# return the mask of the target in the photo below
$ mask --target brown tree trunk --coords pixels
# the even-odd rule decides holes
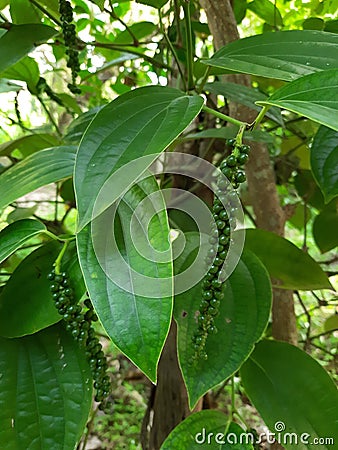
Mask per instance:
[[[263,143],[252,143],[252,156],[246,167],[249,194],[256,218],[257,227],[274,232],[279,235],[284,235],[285,215],[280,204],[275,182],[275,175],[271,164],[268,150]],[[205,10],[216,50],[230,42],[240,38],[230,0],[200,0],[201,5]],[[291,291],[273,288],[272,333],[274,338],[296,344],[297,340],[297,332],[294,308],[293,295]],[[257,113],[242,105],[230,104],[230,115],[250,124],[254,119]],[[251,85],[249,75],[229,75],[227,79],[247,86]]]
[[[150,401],[148,405],[148,410],[143,422],[142,439],[142,448],[149,450],[158,450],[165,439],[174,428],[191,413],[189,408],[187,395],[185,386],[178,363],[176,347],[176,340],[177,328],[175,322],[172,321],[171,327],[158,367],[158,384],[154,386]],[[200,401],[195,410],[200,410],[202,405]]]

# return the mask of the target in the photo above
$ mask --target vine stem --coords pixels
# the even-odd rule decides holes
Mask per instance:
[[[222,113],[206,106],[202,106],[204,107],[202,109],[206,112],[211,114],[218,118],[219,118],[227,122],[229,122],[240,127],[244,127],[244,130],[248,125],[248,124],[241,121],[233,118]]]
[[[133,40],[133,44],[136,48],[139,44],[139,42],[137,38],[128,25],[116,14],[114,10],[113,1],[111,0],[109,0],[109,5],[111,9],[111,11],[110,11],[105,8],[104,7],[104,11],[108,13],[112,18],[120,22],[125,28],[125,29],[129,34]],[[95,4],[96,4],[95,1],[91,0],[90,1]]]
[[[59,136],[63,136],[62,135],[56,122],[52,115],[48,109],[45,103],[42,98],[38,95],[37,96],[37,97],[45,112],[49,119],[53,125],[56,131]]]
[[[69,244],[69,241],[65,241],[63,247],[60,252],[54,264],[55,268],[55,274],[59,275],[60,273],[61,275],[61,262],[64,255],[66,251]]]
[[[29,0],[30,4],[31,3],[38,8],[42,12],[50,19],[56,24],[60,26],[62,25],[60,21],[56,18],[45,8],[41,5],[35,0]]]
[[[257,129],[258,126],[264,117],[266,113],[270,108],[270,105],[265,105],[261,110],[253,123],[253,124],[250,125],[250,129],[254,129],[253,130]]]
[[[183,72],[178,58],[177,53],[164,28],[163,23],[163,19],[160,8],[158,9],[160,29],[168,45],[176,63],[179,72],[181,77],[184,88],[186,91],[186,82],[185,77]]]
[[[196,88],[196,92],[199,94],[201,94],[210,74],[211,66],[207,66],[207,68],[203,76],[198,84]]]
[[[193,75],[193,52],[192,29],[191,25],[190,6],[190,0],[187,2],[183,2],[183,6],[184,14],[186,29],[187,53],[187,61],[188,83],[188,90],[192,90],[194,86]]]

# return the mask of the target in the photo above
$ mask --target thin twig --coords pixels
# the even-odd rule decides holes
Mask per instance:
[[[35,0],[29,0],[30,2],[31,3],[39,9],[50,19],[56,24],[59,26],[62,26],[61,22],[56,18],[46,9]]]
[[[295,291],[296,296],[303,309],[308,321],[309,326],[308,327],[306,331],[306,338],[304,342],[304,350],[307,350],[309,345],[311,341],[310,335],[311,331],[311,316],[308,311],[303,301],[302,300],[300,295],[298,291]]]

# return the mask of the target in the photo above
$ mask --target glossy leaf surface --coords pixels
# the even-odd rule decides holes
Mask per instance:
[[[38,45],[47,41],[58,32],[56,30],[46,25],[38,24],[28,24],[18,25],[10,24],[9,29],[0,39],[0,73],[14,64],[29,53]]]
[[[338,195],[338,131],[337,131],[321,126],[316,134],[311,147],[311,170],[327,202]]]
[[[296,80],[289,84],[279,89],[266,101],[259,101],[257,104],[277,106],[304,116],[338,132],[338,125],[337,121],[338,111],[338,69],[334,69],[308,75]]]
[[[47,184],[52,183],[71,176],[73,172],[76,148],[72,146],[61,146],[42,150],[37,153],[30,156],[10,168],[0,175],[0,208],[3,208],[20,197],[34,190]]]
[[[178,348],[180,365],[187,388],[191,408],[195,405],[198,399],[214,386],[228,378],[238,369],[251,352],[255,344],[261,336],[268,321],[271,303],[271,290],[268,274],[258,259],[250,252],[245,252],[235,270],[223,286],[224,298],[221,302],[220,309],[220,314],[214,321],[219,333],[209,335],[206,344],[207,360],[198,360],[196,365],[191,364],[193,356],[192,337],[197,328],[197,313],[201,299],[201,282],[190,290],[175,297],[174,317],[178,325]],[[186,259],[192,255],[185,255]]]
[[[155,251],[167,251],[169,229],[165,211],[157,213],[146,203],[138,210],[140,222],[137,227],[137,236],[130,232],[131,220],[136,207],[150,195],[159,190],[156,182],[153,178],[149,178],[140,185],[134,186],[127,194],[117,210],[117,219],[111,218],[109,209],[102,216],[102,222],[92,227],[88,225],[77,235],[79,256],[87,287],[95,309],[106,331],[116,346],[142,370],[152,381],[156,381],[156,370],[159,357],[169,328],[172,311],[172,263],[156,263]],[[142,277],[140,282],[137,274],[151,278],[143,280],[152,286],[153,297],[137,294],[139,289],[143,290]],[[138,244],[147,246],[148,257],[142,257],[135,249],[134,243],[135,237]],[[112,249],[111,236],[114,232],[118,247]],[[149,217],[153,217],[147,229],[145,226]],[[124,260],[115,259],[118,251]],[[147,231],[142,239],[142,228]],[[118,285],[113,280],[120,280]]]
[[[121,96],[100,110],[88,127],[80,144],[76,159],[74,183],[79,214],[79,230],[90,221],[96,199],[101,189],[110,176],[116,172],[118,168],[142,156],[154,154],[154,158],[169,146],[190,123],[202,108],[203,100],[200,96],[188,96],[178,90],[166,87],[152,86],[131,91]],[[138,177],[139,173],[130,173],[130,183]],[[141,170],[148,168],[140,166]],[[128,181],[125,187],[129,187]],[[124,193],[122,188],[120,194]]]
[[[2,262],[23,245],[27,241],[34,236],[42,232],[47,229],[44,224],[36,220],[27,219],[23,219],[15,222],[9,225],[0,232],[0,263]]]
[[[259,229],[248,229],[246,232],[246,240],[245,247],[255,253],[266,267],[271,277],[276,278],[283,283],[277,287],[288,289],[310,290],[321,289],[330,289],[332,287],[325,273],[321,268],[319,264],[306,253],[301,250],[290,241],[271,232]]]
[[[338,69],[338,36],[332,33],[304,30],[290,30],[292,31],[269,32],[235,41],[227,45],[214,54],[212,58],[204,61],[206,64],[237,72],[290,81],[314,72],[331,69]]]
[[[86,361],[85,353],[61,325],[56,325],[40,332],[26,337],[14,339],[0,338],[0,422],[0,445],[2,449],[12,450],[21,449],[51,449],[55,450],[74,449],[80,439],[85,427],[92,401],[92,380],[89,366]]]
[[[335,445],[313,444],[315,438],[333,438],[337,443],[338,435],[337,419],[338,415],[338,392],[333,381],[323,367],[306,353],[296,347],[284,342],[272,341],[261,341],[240,370],[241,377],[246,393],[272,432],[280,431],[281,440],[284,435],[286,440],[281,442],[287,450],[310,449],[332,449]],[[299,439],[307,433],[307,442],[297,442],[287,439],[287,433],[296,433]]]
[[[1,292],[0,297],[0,336],[11,337],[17,337],[34,333],[55,323],[62,319],[56,309],[51,295],[50,288],[51,283],[47,278],[48,273],[52,270],[55,261],[62,248],[62,244],[55,241],[40,247],[25,258],[17,267]],[[85,289],[80,268],[78,262],[74,243],[71,243],[63,259],[62,267],[67,273],[76,298],[80,299],[84,293]]]
[[[161,450],[183,449],[186,450],[196,450],[204,447],[213,450],[253,450],[252,444],[247,444],[244,436],[246,432],[236,423],[232,422],[229,427],[227,433],[225,432],[228,419],[222,412],[213,410],[204,410],[193,414],[188,417],[175,428],[169,435],[161,446]]]

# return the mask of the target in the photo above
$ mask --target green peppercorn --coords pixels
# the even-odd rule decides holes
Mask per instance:
[[[239,147],[239,148],[240,153],[247,154],[247,156],[250,152],[250,147],[247,145],[243,145]]]
[[[249,159],[249,157],[247,153],[241,153],[237,156],[237,160],[240,165],[242,165],[246,164],[246,163]]]
[[[246,177],[244,172],[240,171],[238,171],[235,176],[236,181],[239,183],[244,183],[242,182],[246,181]]]
[[[233,155],[231,155],[226,158],[227,165],[230,167],[235,167],[237,162],[237,160],[235,156]]]

